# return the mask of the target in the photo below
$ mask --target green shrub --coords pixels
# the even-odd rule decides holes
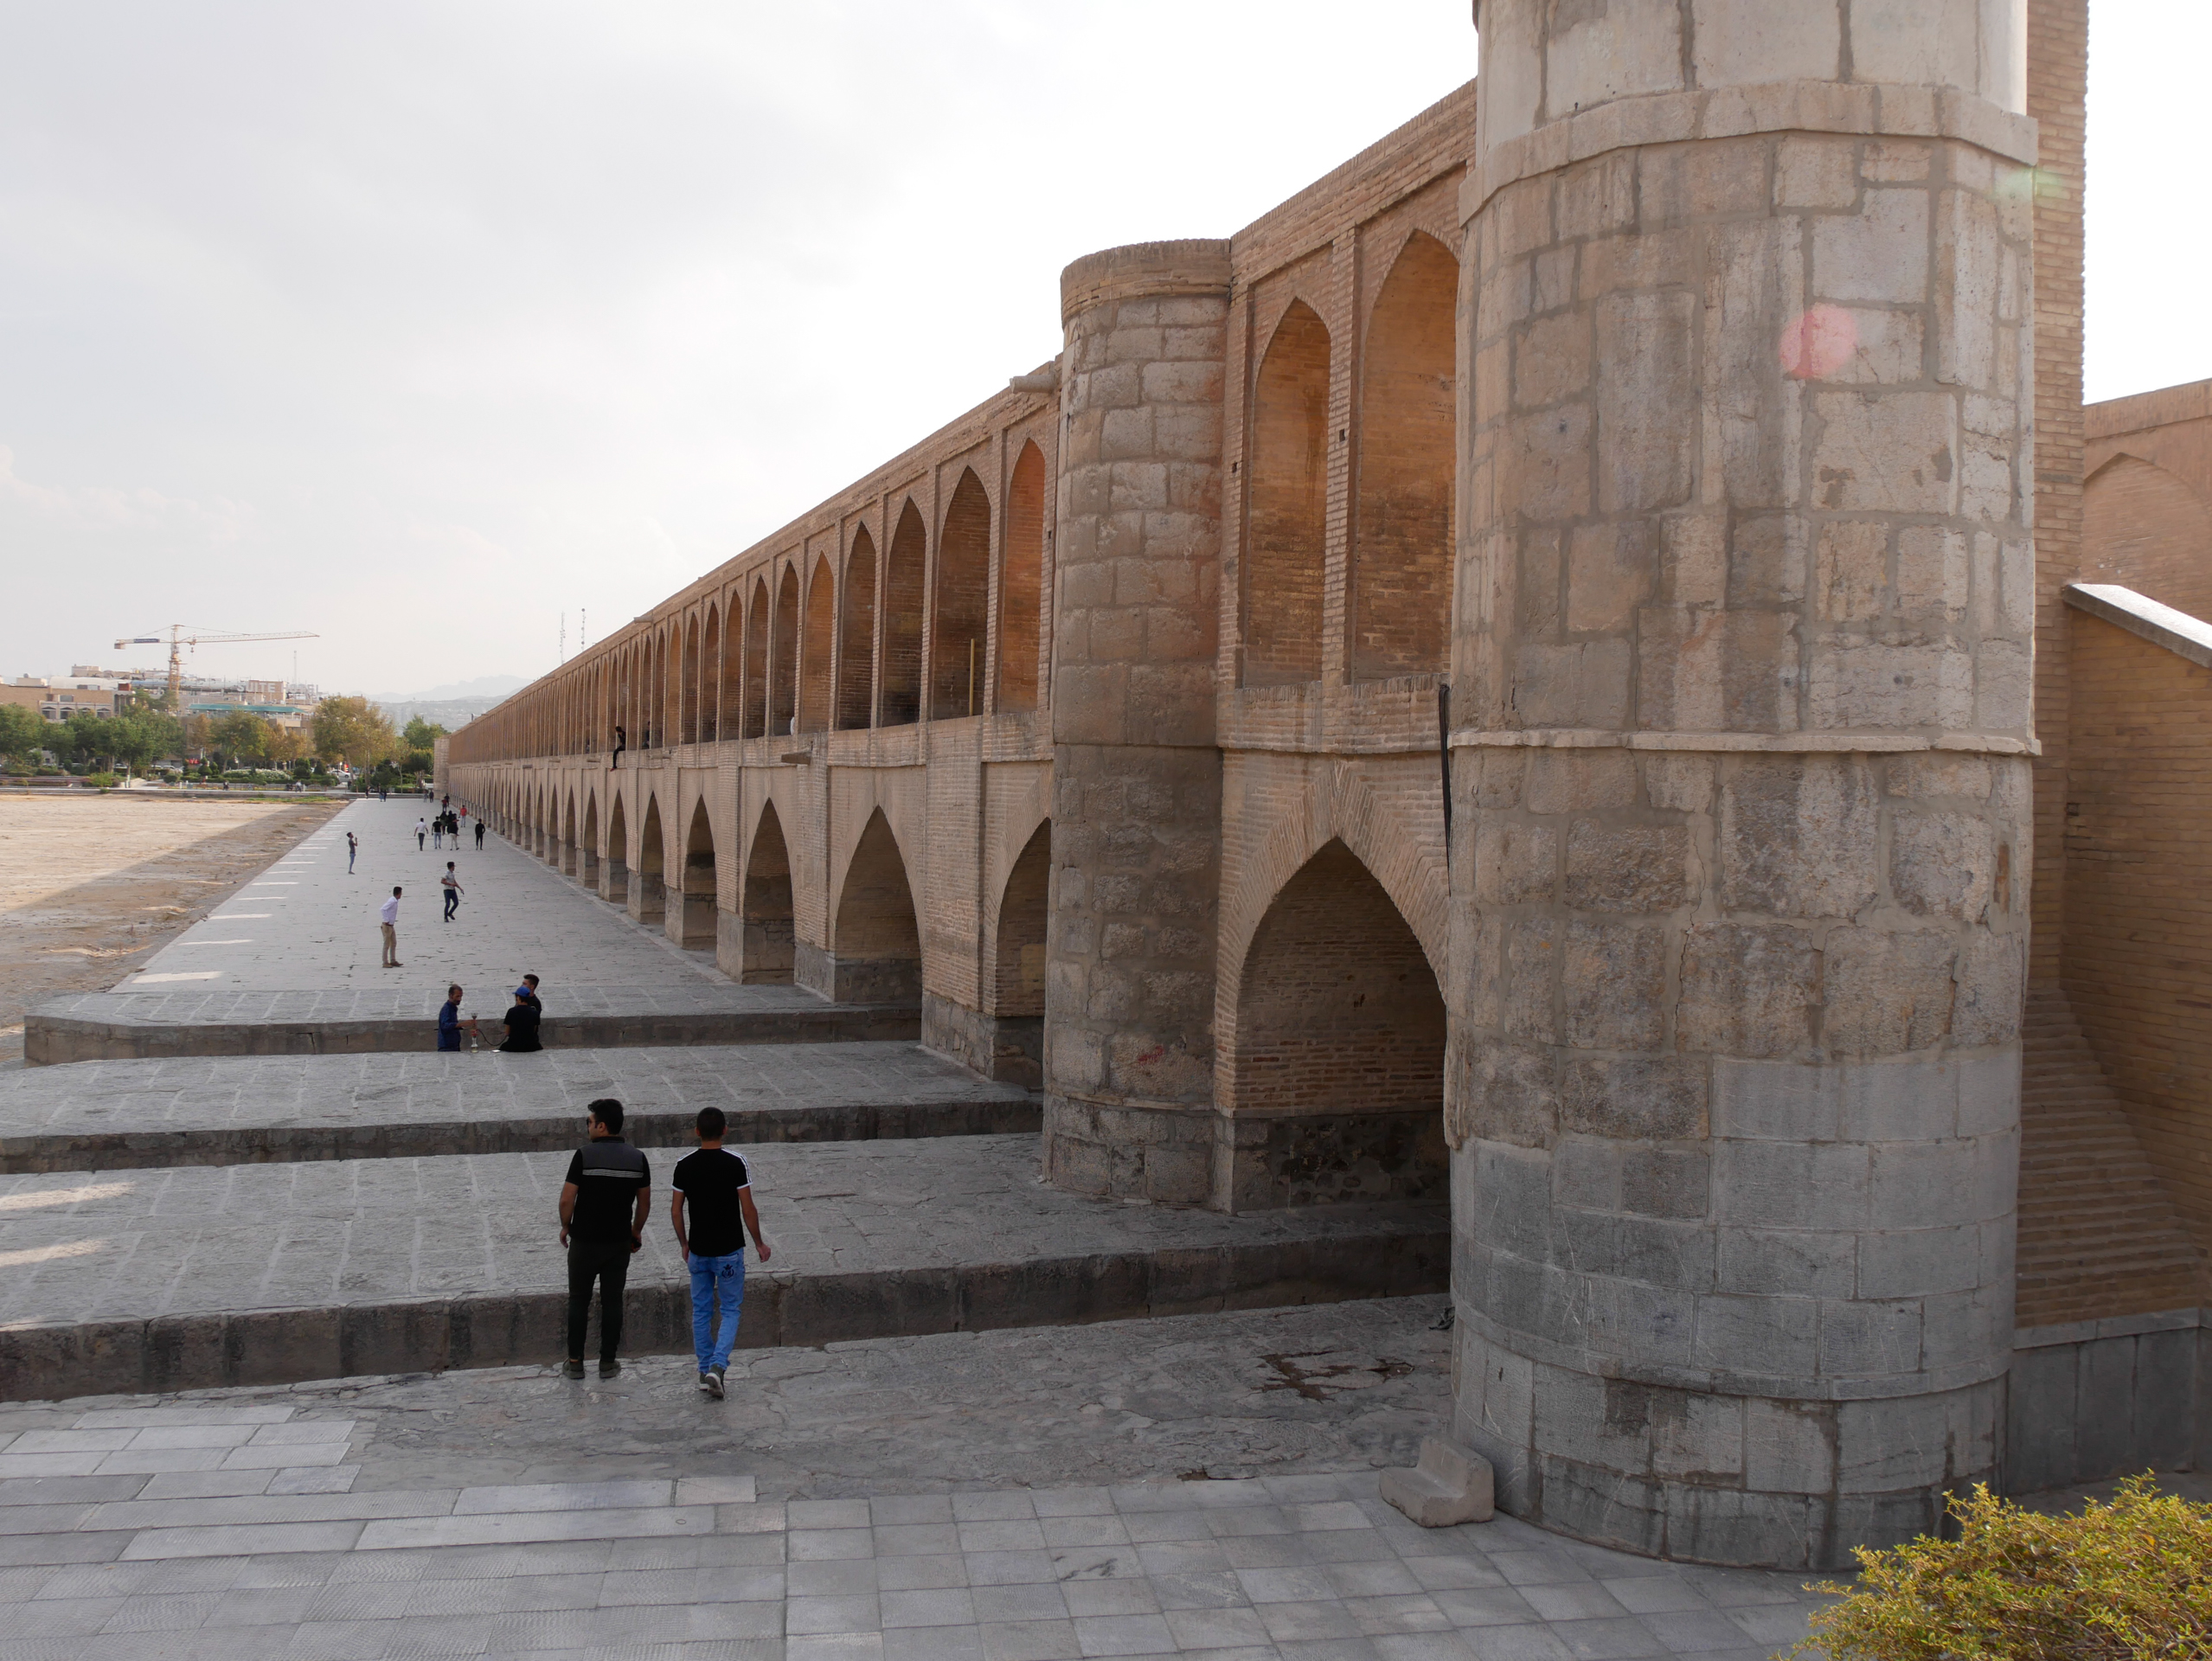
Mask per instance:
[[[2079,1513],[2054,1517],[2022,1510],[1977,1485],[1972,1497],[1950,1502],[1956,1539],[1920,1538],[1888,1550],[1856,1550],[1863,1574],[1856,1587],[1823,1586],[1843,1600],[1812,1616],[1812,1635],[1790,1653],[1825,1652],[1837,1661],[2212,1661],[2212,1507],[2158,1492],[2151,1478],[2127,1478],[2110,1505],[2093,1502]]]
[[[102,791],[115,788],[119,782],[119,776],[112,773],[97,773],[88,776],[87,782],[91,786]]]

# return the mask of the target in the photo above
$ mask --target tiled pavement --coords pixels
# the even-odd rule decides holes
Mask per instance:
[[[1678,1656],[1746,1661],[1801,1638],[1811,1599],[1793,1576],[1666,1565],[1569,1543],[1511,1521],[1424,1531],[1376,1499],[1372,1470],[1232,1480],[1160,1481],[1048,1488],[971,1488],[830,1499],[763,1500],[750,1476],[359,1490],[354,1420],[253,1402],[209,1401],[72,1414],[67,1427],[21,1430],[0,1445],[0,1589],[9,1606],[0,1661],[52,1658],[374,1658],[443,1655],[624,1656],[755,1661],[1074,1661],[1090,1657],[1201,1656],[1211,1661],[1565,1661]]]
[[[513,1057],[490,1051],[363,1055],[237,1056],[96,1061],[0,1074],[0,1171],[102,1169],[161,1163],[490,1151],[575,1139],[588,1101],[612,1094],[664,1137],[703,1106],[753,1122],[734,1132],[741,1140],[932,1134],[938,1121],[1014,1128],[986,1115],[903,1114],[904,1108],[999,1107],[1035,1122],[1035,1097],[1016,1086],[989,1082],[911,1042],[877,1042],[554,1050]]]

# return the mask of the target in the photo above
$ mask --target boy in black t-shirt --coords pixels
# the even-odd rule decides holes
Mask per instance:
[[[503,1052],[535,1052],[543,1049],[539,1035],[540,1007],[526,1001],[518,991],[514,1004],[503,1017],[509,1036],[497,1048]]]
[[[708,1107],[700,1110],[696,1123],[701,1148],[678,1163],[673,1177],[672,1218],[676,1242],[689,1262],[691,1281],[694,1336],[701,1390],[719,1400],[724,1396],[726,1368],[737,1336],[745,1279],[744,1237],[748,1230],[765,1264],[773,1254],[761,1231],[744,1159],[721,1148],[727,1118],[720,1108]],[[721,1320],[718,1334],[714,1311],[719,1299]]]
[[[583,1352],[593,1284],[597,1279],[601,1290],[600,1376],[610,1377],[620,1373],[619,1354],[629,1259],[642,1245],[642,1233],[650,1212],[650,1166],[644,1154],[623,1140],[624,1106],[618,1099],[600,1099],[589,1103],[589,1144],[572,1158],[560,1200],[561,1243],[568,1249],[569,1292],[566,1376],[575,1380],[584,1376]]]

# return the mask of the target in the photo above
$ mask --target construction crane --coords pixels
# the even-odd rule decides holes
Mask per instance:
[[[170,713],[180,716],[184,713],[181,702],[182,652],[185,649],[202,645],[276,641],[320,638],[312,632],[290,632],[260,633],[208,631],[188,632],[189,625],[172,624],[166,643],[170,648],[167,689]],[[114,643],[117,651],[138,644],[165,644],[160,636],[120,638]]]

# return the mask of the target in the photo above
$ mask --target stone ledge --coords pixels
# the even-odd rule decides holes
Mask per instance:
[[[2061,591],[2067,605],[2164,648],[2201,667],[2212,668],[2212,625],[2119,584],[2067,584]]]
[[[1621,749],[1698,753],[1816,754],[1879,754],[1938,751],[2010,755],[2040,755],[2040,741],[2031,738],[1972,733],[1922,734],[1818,729],[1783,734],[1578,728],[1523,728],[1453,732],[1451,741],[1453,750],[1509,747],[1580,749]]]

